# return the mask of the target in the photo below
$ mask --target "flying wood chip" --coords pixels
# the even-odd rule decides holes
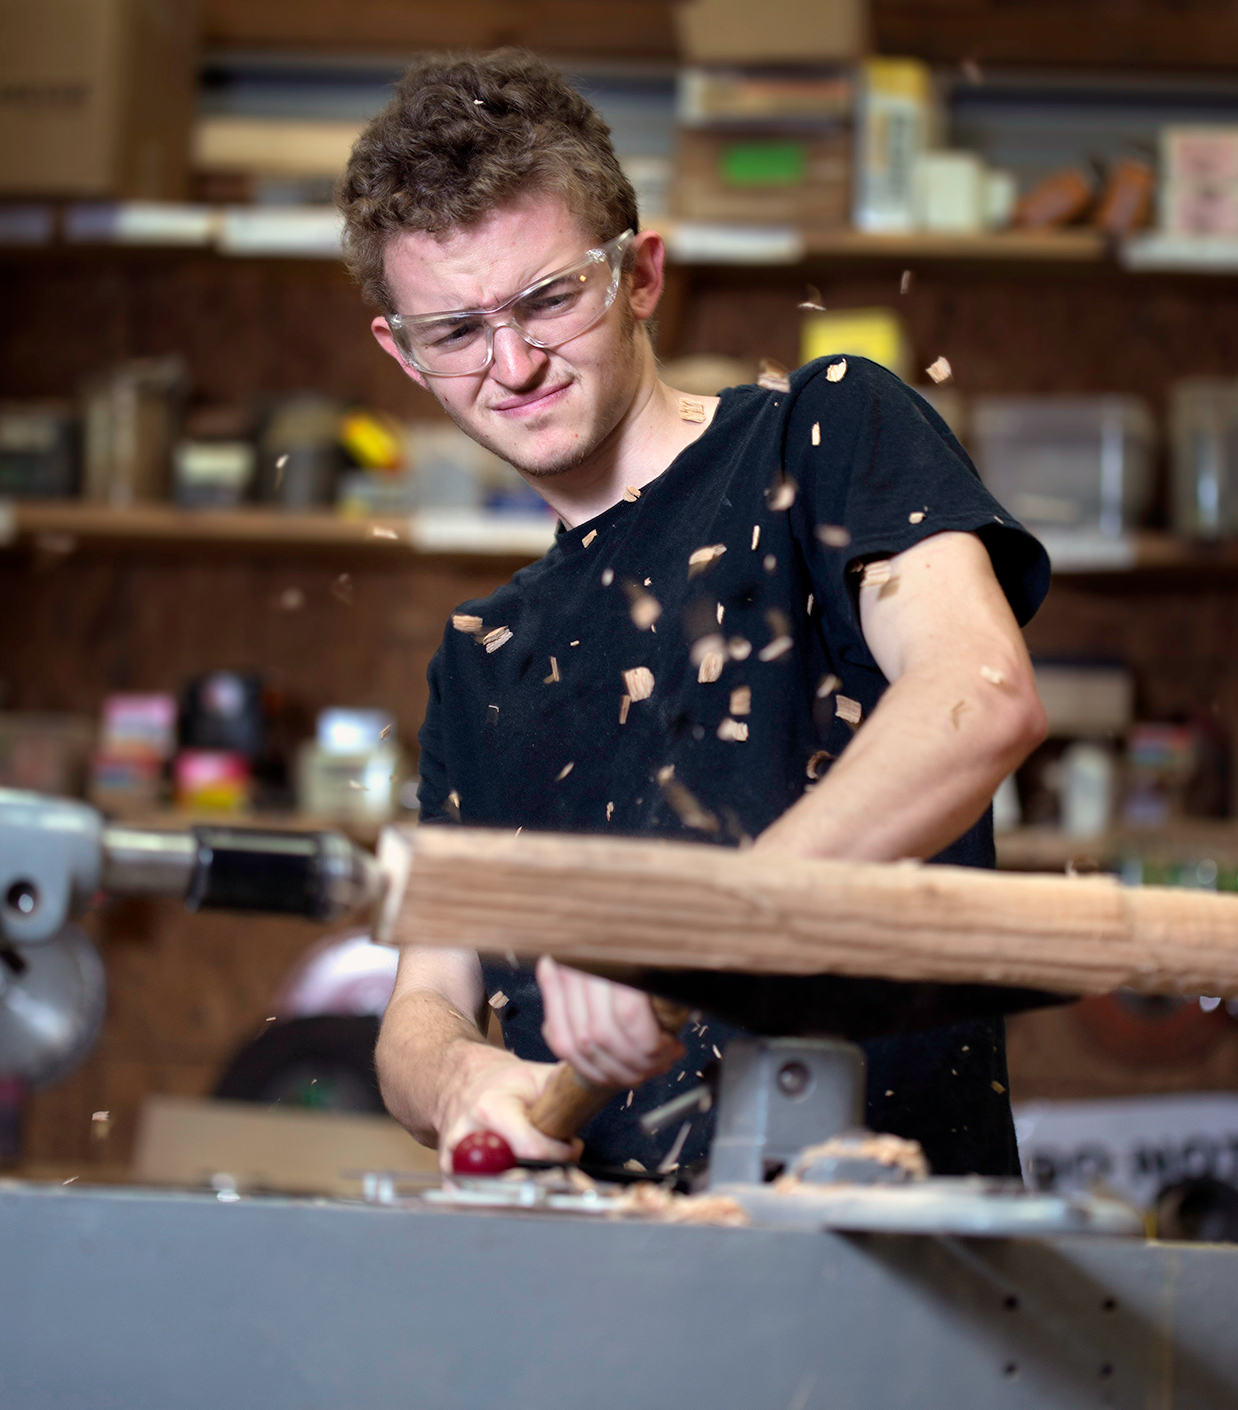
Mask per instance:
[[[826,377],[829,382],[834,383],[840,382],[846,375],[847,371],[847,362],[845,358],[831,364],[826,368]]]
[[[914,511],[908,515],[910,524],[919,524],[926,518],[926,511]]]
[[[495,652],[512,639],[512,633],[508,627],[502,626],[489,632],[483,637],[482,642],[488,655]]]
[[[444,810],[453,821],[458,823],[462,821],[461,808],[461,799],[459,793],[453,789],[448,795],[445,803]]]
[[[345,572],[338,575],[333,582],[331,588],[332,595],[345,605],[352,605],[354,596],[353,581],[349,573]]]
[[[775,555],[771,554],[767,554],[763,560],[763,568],[768,573],[772,573],[776,570],[777,564],[777,559]]]
[[[698,670],[698,683],[714,683],[720,678],[726,659],[725,654],[718,650],[711,650],[704,653],[700,660]]]
[[[655,779],[660,786],[664,785],[674,778],[675,768],[674,763],[661,766],[656,772]]]
[[[629,695],[634,703],[648,699],[654,690],[655,679],[651,671],[642,665],[624,670],[622,674]]]
[[[622,725],[626,723],[632,701],[630,695],[625,694],[621,697],[619,713],[619,724]]]
[[[816,536],[823,545],[833,548],[844,548],[850,545],[851,539],[850,533],[845,527],[837,525],[821,525],[816,528]]]
[[[824,766],[835,760],[837,756],[826,750],[818,750],[807,761],[806,769],[807,777],[815,782],[821,777]]]
[[[820,422],[814,422],[811,429],[811,444],[815,447],[821,444]]]
[[[796,499],[797,487],[796,482],[788,477],[782,480],[779,484],[766,491],[766,498],[770,509],[774,511],[780,511],[789,509]]]
[[[717,737],[721,740],[729,742],[743,742],[748,739],[749,727],[747,723],[727,717],[720,722],[717,731]]]
[[[807,298],[796,306],[801,310],[815,312],[826,312],[827,308],[821,301],[821,292],[813,285],[809,283],[806,287]]]
[[[748,640],[740,636],[733,636],[727,643],[728,653],[733,660],[741,661],[747,659],[752,650],[752,645]]]
[[[836,705],[836,716],[852,726],[858,726],[862,717],[862,708],[857,701],[841,695],[836,695],[835,699]]]
[[[557,774],[555,780],[557,782],[564,780],[570,774],[574,767],[574,761],[569,761]]]
[[[589,547],[597,537],[598,531],[593,529],[581,539],[582,547]]]
[[[840,679],[834,673],[828,673],[821,679],[816,692],[817,698],[822,699],[835,692],[841,684]]]
[[[496,1012],[500,1011],[509,1001],[508,997],[500,990],[489,997],[488,1002],[490,1007]]]
[[[641,630],[647,630],[653,627],[662,614],[662,606],[653,596],[635,584],[629,582],[624,585],[630,604],[630,617],[635,626]]]
[[[678,414],[681,420],[692,423],[703,423],[705,419],[705,408],[702,402],[686,397],[680,397],[678,403]]]
[[[788,369],[774,359],[763,357],[760,362],[760,372],[757,385],[764,389],[779,392],[787,392],[791,391]]]
[[[387,540],[398,540],[399,536],[397,532],[391,528],[380,526],[372,526],[370,532],[372,537]]]
[[[612,568],[608,567],[601,573],[601,582],[603,586],[609,586],[613,583],[614,577],[614,573]]]
[[[900,280],[900,287],[899,291],[901,295],[906,295],[910,290],[913,280],[913,272],[909,269],[905,269],[902,273]]]
[[[718,624],[722,624],[725,612],[725,607],[720,601],[716,606],[716,616]]]
[[[939,384],[949,381],[952,377],[952,369],[948,360],[944,356],[940,356],[924,370],[934,383]]]
[[[711,633],[697,639],[692,645],[689,653],[691,664],[699,666],[706,656],[713,653],[725,652],[726,646],[720,633]]]
[[[549,656],[550,668],[550,674],[542,680],[544,684],[557,683],[560,681],[560,675],[556,657],[552,655]]]
[[[719,830],[719,820],[701,805],[692,793],[680,781],[672,780],[662,787],[667,802],[686,827],[711,833]]]
[[[483,621],[481,617],[470,614],[457,613],[452,615],[451,621],[454,628],[463,633],[473,635],[481,631],[483,627]]]
[[[793,639],[789,636],[781,636],[774,639],[758,653],[759,659],[764,662],[769,662],[781,657],[793,648]]]
[[[753,526],[751,542],[751,550],[755,551],[759,544],[761,528],[759,524]]]
[[[740,686],[731,691],[729,703],[729,708],[731,716],[745,716],[751,713],[751,686]]]
[[[629,485],[624,488],[622,497],[625,502],[635,502],[641,496],[641,490],[637,487]]]
[[[860,588],[881,587],[890,581],[893,573],[892,566],[888,560],[876,560],[863,565]]]
[[[691,577],[704,571],[727,551],[725,544],[715,544],[699,548],[690,554],[688,562],[688,576]]]
[[[608,801],[606,808],[606,818],[608,822],[612,819],[614,810],[614,805],[613,801]]]
[[[1003,672],[995,668],[986,665],[980,666],[979,673],[982,678],[994,685],[1000,687],[1007,684],[1007,677]]]

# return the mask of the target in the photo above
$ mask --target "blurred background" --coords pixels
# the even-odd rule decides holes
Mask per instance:
[[[416,51],[524,44],[558,63],[608,120],[648,224],[665,233],[671,257],[656,346],[671,383],[706,393],[834,351],[873,356],[928,395],[968,448],[999,498],[1050,546],[1055,586],[1029,633],[1052,736],[997,798],[1003,867],[1115,871],[1125,880],[1238,890],[1234,751],[1238,698],[1238,6],[1225,0],[771,0],[297,0],[0,0],[0,784],[90,798],[111,815],[153,821],[232,815],[343,826],[365,841],[388,817],[416,815],[416,733],[425,704],[424,671],[452,607],[491,590],[551,541],[552,522],[514,473],[456,432],[371,340],[367,312],[342,269],[331,190],[357,134]],[[347,1189],[361,1166],[424,1170],[428,1160],[381,1115],[369,1055],[392,964],[362,937],[130,902],[91,917],[109,988],[97,1041],[73,1071],[0,1075],[0,1146],[9,1165],[51,1178],[143,1178]],[[1238,1184],[1238,1017],[1216,998],[1147,1001],[1120,994],[1011,1021],[1011,1075],[1029,1176],[1047,1186],[1102,1180],[1147,1204],[1188,1179]],[[264,1137],[242,1117],[333,1119],[354,1133],[291,1175],[292,1125]],[[364,1131],[379,1144],[345,1180],[337,1155]]]

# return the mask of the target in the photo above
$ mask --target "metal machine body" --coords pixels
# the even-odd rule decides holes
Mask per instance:
[[[667,1225],[543,1213],[443,1210],[417,1203],[388,1206],[147,1191],[36,1187],[0,1184],[0,1242],[6,1266],[0,1320],[0,1401],[41,1410],[200,1410],[261,1405],[266,1410],[385,1410],[404,1405],[436,1410],[582,1410],[684,1410],[1094,1410],[1233,1410],[1238,1398],[1238,1248],[1108,1239],[980,1240]]]

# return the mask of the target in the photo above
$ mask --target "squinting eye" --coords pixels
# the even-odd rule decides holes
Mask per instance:
[[[448,348],[461,345],[471,340],[477,333],[480,325],[474,322],[454,324],[439,332],[431,332],[424,340],[424,345],[428,348]]]

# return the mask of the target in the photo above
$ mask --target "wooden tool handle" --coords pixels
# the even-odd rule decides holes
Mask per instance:
[[[593,1085],[568,1063],[564,1062],[557,1069],[530,1109],[531,1123],[546,1135],[559,1140],[568,1140],[612,1099],[622,1091],[623,1087]],[[654,996],[651,1000],[655,1015],[664,1032],[672,1036],[678,1033],[688,1018],[688,1010],[682,1005]]]

